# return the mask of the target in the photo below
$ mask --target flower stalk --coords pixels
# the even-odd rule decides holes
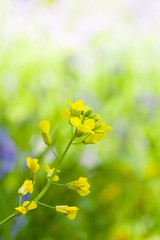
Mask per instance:
[[[48,165],[45,166],[45,170],[47,174],[48,181],[43,188],[39,193],[37,193],[35,183],[36,175],[40,168],[40,166],[37,159],[33,159],[30,157],[27,158],[27,165],[30,170],[30,180],[26,179],[21,187],[19,188],[18,193],[20,197],[19,200],[19,206],[14,209],[17,211],[2,221],[0,222],[0,226],[1,226],[16,216],[20,216],[25,214],[29,211],[37,208],[37,204],[53,209],[57,212],[62,214],[71,220],[75,219],[77,212],[80,209],[76,206],[60,205],[53,207],[49,205],[39,202],[39,201],[44,195],[48,190],[52,183],[53,184],[65,187],[70,190],[75,191],[82,196],[87,196],[90,192],[90,185],[85,177],[79,177],[79,179],[70,182],[65,184],[57,183],[59,179],[58,172],[60,172],[59,167],[61,163],[66,155],[69,149],[72,144],[99,144],[99,141],[103,139],[104,137],[107,138],[107,133],[105,132],[113,128],[109,126],[102,122],[102,117],[98,114],[92,114],[92,110],[88,107],[83,105],[83,101],[79,100],[74,103],[68,100],[67,101],[70,107],[70,110],[63,108],[61,110],[61,116],[67,119],[71,127],[71,132],[72,136],[63,153],[61,157],[58,156],[54,150],[51,145],[52,142],[49,131],[50,131],[50,122],[47,120],[42,120],[39,125],[43,139],[45,143],[50,149],[56,158],[57,160],[54,168],[52,168]],[[32,194],[34,190],[35,196],[31,198],[33,200],[29,201],[21,202],[21,197],[28,193]],[[77,138],[81,138],[79,142],[73,142]]]
[[[76,137],[74,134],[73,136],[69,142],[62,155],[61,158],[58,158],[58,161],[54,171],[53,172],[47,183],[42,190],[33,200],[35,202],[42,205],[42,203],[39,203],[38,200],[40,200],[42,197],[46,192],[52,183],[52,180],[55,175],[57,172],[59,166],[62,161],[67,153],[73,141]],[[1,226],[12,219],[12,218],[16,217],[16,213],[15,213],[11,215],[2,221],[0,222],[0,226]],[[43,205],[44,207],[44,204]]]
[[[49,180],[45,186],[39,194],[35,197],[33,201],[35,201],[35,202],[41,199],[42,197],[46,192],[50,186],[52,182],[53,177],[56,175],[58,168],[60,164],[64,158],[66,154],[72,143],[72,141],[77,137],[74,135],[69,142],[65,150],[64,151],[64,152],[61,157],[57,163],[57,164],[50,178],[49,179]]]

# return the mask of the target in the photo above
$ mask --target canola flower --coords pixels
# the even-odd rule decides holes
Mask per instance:
[[[22,185],[18,191],[18,194],[21,196],[23,196],[27,194],[28,192],[31,193],[33,192],[33,182],[30,180],[26,180],[23,185]]]
[[[90,193],[89,187],[90,189],[90,185],[87,181],[87,178],[81,177],[76,181],[73,181],[66,184],[67,188],[71,190],[75,190],[77,192],[82,196],[85,196]]]
[[[56,173],[60,172],[59,167],[64,158],[75,139],[82,138],[80,143],[87,144],[93,144],[97,143],[105,137],[107,139],[107,135],[106,131],[114,129],[102,122],[102,117],[98,114],[92,114],[92,109],[84,105],[82,100],[79,100],[73,103],[67,99],[67,103],[69,104],[70,110],[63,108],[61,109],[60,113],[63,118],[67,119],[74,131],[71,138],[66,147],[63,153],[60,157],[55,153],[51,145],[52,143],[49,131],[50,131],[50,123],[48,120],[44,120],[40,121],[39,125],[42,136],[44,142],[52,152],[55,156],[57,161],[53,169],[48,165],[45,166],[45,170],[47,173],[47,181],[45,185],[40,192],[37,192],[36,187],[36,175],[40,168],[39,159],[33,159],[30,157],[27,158],[27,165],[30,171],[30,179],[25,180],[21,187],[19,188],[18,193],[20,201],[19,202],[19,206],[15,208],[15,212],[5,219],[0,222],[0,226],[11,220],[12,218],[26,214],[28,211],[36,209],[38,205],[52,209],[61,214],[65,215],[68,219],[73,220],[76,218],[77,212],[79,208],[75,206],[62,205],[52,206],[46,204],[39,201],[45,194],[51,186],[51,185],[55,184],[66,187],[67,189],[76,191],[81,196],[87,196],[90,192],[90,185],[86,177],[80,177],[76,180],[65,184],[57,183],[59,181],[59,177]],[[34,194],[31,201],[26,201],[21,204],[21,197],[29,193]]]
[[[27,166],[29,167],[30,171],[30,175],[32,180],[34,180],[36,175],[36,174],[40,168],[40,164],[39,166],[38,161],[40,160],[36,159],[31,159],[29,156],[26,161],[27,161]]]
[[[63,214],[68,218],[71,220],[74,220],[76,217],[77,212],[79,209],[78,208],[74,206],[70,207],[67,205],[63,205],[61,206],[56,206],[56,211],[61,214]]]
[[[37,203],[33,201],[29,202],[31,201],[25,201],[22,206],[20,206],[15,208],[17,216],[18,215],[19,216],[23,214],[23,215],[27,213],[25,212],[27,212],[36,208],[37,208]]]

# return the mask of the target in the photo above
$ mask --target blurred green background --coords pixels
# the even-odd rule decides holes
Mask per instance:
[[[76,220],[71,221],[64,216],[53,211],[39,206],[37,210],[30,212],[25,216],[13,220],[0,229],[0,240],[14,239],[21,240],[35,239],[44,240],[129,240],[133,239],[142,240],[160,240],[160,234],[160,138],[160,112],[159,108],[160,94],[160,36],[159,31],[160,19],[159,15],[160,5],[159,0],[101,0],[97,1],[85,0],[26,0],[0,0],[0,7],[0,221],[9,215],[18,204],[17,190],[29,175],[25,160],[29,156],[40,159],[41,169],[38,174],[38,191],[42,189],[46,181],[45,164],[52,162],[54,158],[43,142],[38,125],[40,120],[47,119],[51,121],[51,133],[55,151],[60,155],[70,138],[70,127],[66,120],[62,119],[59,113],[61,107],[67,107],[66,98],[74,102],[81,98],[85,105],[92,107],[93,111],[101,115],[105,123],[112,126],[114,130],[108,134],[108,139],[101,142],[102,148],[97,145],[72,146],[61,166],[60,182],[64,183],[77,179],[81,176],[88,177],[91,185],[91,193],[85,197],[81,197],[75,192],[71,192],[57,186],[51,188],[41,200],[53,206],[66,204],[80,207]]]

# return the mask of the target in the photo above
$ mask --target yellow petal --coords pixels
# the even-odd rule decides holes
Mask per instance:
[[[80,109],[81,111],[85,111],[91,109],[89,107],[85,106],[81,106]]]
[[[27,194],[28,192],[31,193],[33,192],[33,184],[31,180],[26,180],[19,190],[18,189],[18,194],[21,196],[23,196]]]
[[[90,130],[93,130],[95,126],[95,122],[94,119],[88,119],[84,121],[84,125],[89,127]]]
[[[72,107],[74,103],[73,103],[70,101],[66,99],[67,102],[71,108],[72,108]]]
[[[26,214],[27,211],[25,207],[21,206],[20,207],[16,207],[15,209],[18,216],[19,215],[24,214],[22,215]]]
[[[32,201],[27,208],[27,211],[32,210],[36,208],[37,208],[37,206],[36,202]]]
[[[56,211],[59,213],[63,214],[68,218],[71,220],[75,219],[77,211],[80,210],[76,207],[70,207],[67,205],[62,205],[60,206],[56,206]]]
[[[90,193],[90,190],[87,189],[83,187],[81,188],[76,190],[81,196],[85,196]]]
[[[84,141],[84,143],[88,144],[92,144],[93,142],[93,144],[98,142],[98,141],[102,140],[104,136],[104,131],[103,133],[99,133],[95,132],[95,134],[92,134],[92,133],[88,136],[87,137]]]
[[[79,126],[81,124],[81,120],[77,117],[71,117],[70,119],[70,123],[75,127]]]
[[[27,159],[27,165],[30,169],[30,171],[33,175],[34,174],[38,171],[40,167],[38,163],[39,160],[37,159],[31,159],[30,157],[28,158]]]
[[[37,208],[37,206],[36,202],[32,201],[31,202],[29,201],[25,201],[22,206],[15,208],[16,210],[17,215],[24,214],[28,211],[33,209]]]
[[[78,100],[73,104],[78,107],[78,106],[82,106],[83,105],[83,101],[82,100]]]
[[[90,131],[89,127],[83,124],[82,124],[78,126],[77,127],[77,128],[80,132],[85,133],[89,132]]]
[[[100,129],[105,130],[113,130],[113,128],[111,126],[107,125],[104,123],[103,122],[100,126]]]
[[[70,119],[70,115],[71,115],[69,110],[65,109],[67,108],[62,108],[60,111],[61,116],[66,119],[69,120]]]
[[[76,212],[72,213],[69,213],[67,216],[68,219],[73,220],[76,218]]]
[[[48,134],[50,129],[50,122],[47,120],[43,120],[39,123],[39,127],[42,133]]]
[[[81,186],[86,186],[84,187],[89,188],[90,186],[90,185],[87,180],[88,180],[88,179],[84,177],[80,177],[77,182],[78,182],[78,185]]]

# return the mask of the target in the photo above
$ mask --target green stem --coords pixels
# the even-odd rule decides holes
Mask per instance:
[[[50,144],[49,147],[57,159],[60,161],[59,157],[58,156],[55,152],[51,146]]]
[[[73,141],[76,137],[75,135],[74,135],[69,142],[61,157],[57,163],[57,164],[50,178],[49,179],[49,180],[42,190],[33,200],[33,201],[37,201],[42,198],[42,197],[46,192],[50,186],[52,182],[52,180],[56,173],[60,164],[65,156],[67,152]]]
[[[35,181],[33,181],[33,186],[36,197],[38,195],[37,192],[35,184]]]
[[[22,202],[21,199],[22,201],[22,197],[20,195],[19,198],[19,206],[21,206],[21,202]]]
[[[2,221],[0,222],[0,226],[1,226],[16,216],[15,212],[14,214],[11,215]]]
[[[52,182],[52,184],[61,186],[65,187],[66,185],[67,184],[63,184]]]
[[[50,208],[55,210],[55,207],[53,207],[49,205],[42,203],[37,201],[37,204],[42,205],[42,206]]]

